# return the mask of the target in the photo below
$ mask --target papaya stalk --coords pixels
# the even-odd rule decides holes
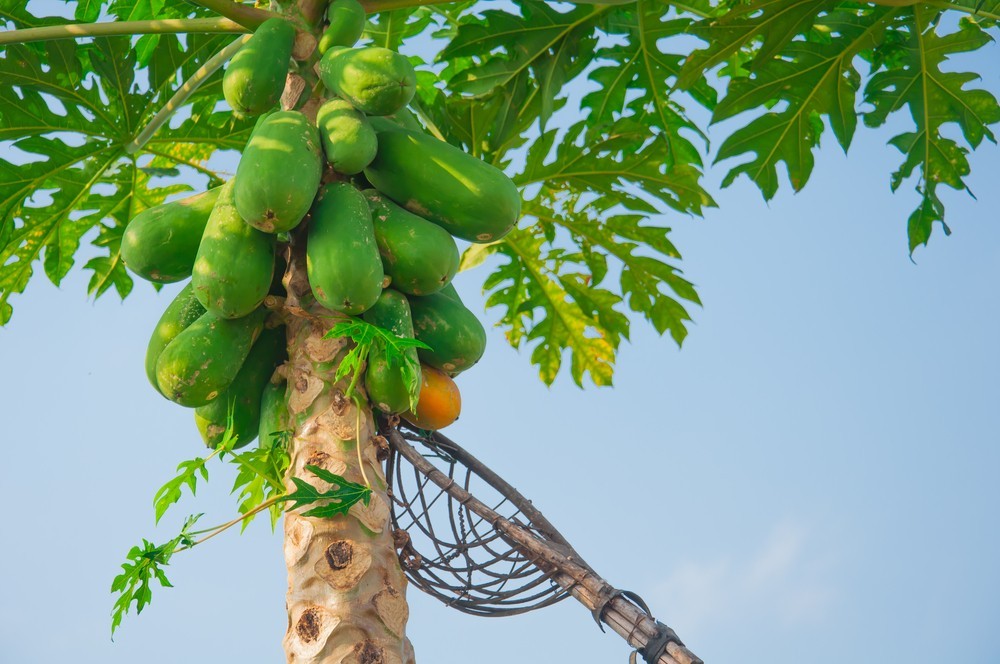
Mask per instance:
[[[413,649],[404,633],[409,611],[405,597],[406,580],[396,554],[389,517],[390,506],[383,469],[377,452],[371,407],[365,399],[350,399],[349,377],[336,381],[336,369],[348,349],[348,340],[323,338],[337,317],[313,302],[307,278],[304,254],[293,252],[286,275],[289,357],[286,372],[288,380],[288,409],[294,429],[290,450],[291,461],[285,487],[294,491],[293,476],[314,484],[321,490],[331,488],[305,469],[313,464],[359,484],[368,483],[372,491],[369,504],[355,503],[346,515],[324,518],[305,517],[295,509],[284,514],[284,549],[289,582],[287,595],[288,629],[283,642],[289,664],[413,664]]]

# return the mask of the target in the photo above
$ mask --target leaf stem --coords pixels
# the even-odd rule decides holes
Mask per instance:
[[[439,4],[446,4],[455,0],[358,0],[367,13],[371,14],[398,9],[425,6]]]
[[[170,19],[135,21],[118,21],[95,23],[75,23],[5,31],[0,32],[0,45],[62,39],[73,39],[144,34],[207,33],[236,33],[248,31],[243,26],[227,18],[197,18],[195,19]]]
[[[947,0],[933,0],[925,4],[933,7],[946,10],[954,10],[966,13],[976,17],[987,19],[1000,21],[1000,14],[993,12],[985,11],[979,8],[956,4]]]
[[[371,14],[405,8],[428,6],[440,4],[447,4],[456,0],[358,0],[367,13]],[[632,4],[637,0],[568,0],[571,4],[602,5],[621,5]]]
[[[356,413],[356,449],[360,472],[367,488],[371,490],[372,486],[366,474],[364,467],[364,463],[361,452],[361,413],[362,405],[360,397],[354,394],[352,398],[354,402]]]
[[[371,489],[371,485],[365,471],[361,451],[361,441],[360,436],[361,426],[360,422],[362,405],[361,399],[354,392],[360,378],[362,372],[360,363],[355,369],[347,389],[344,396],[351,398],[355,406],[356,414],[356,448],[360,471],[367,488]]]
[[[447,142],[441,130],[432,119],[421,103],[415,101],[410,105],[416,114],[423,122],[433,136],[442,141]]]
[[[192,3],[208,9],[245,27],[254,30],[267,20],[281,15],[268,11],[259,9],[227,0],[190,0]]]
[[[175,93],[142,130],[125,148],[126,153],[133,154],[140,150],[170,117],[176,110],[185,104],[190,97],[201,85],[208,78],[220,68],[250,39],[251,35],[247,34],[241,36],[211,57],[180,86]]]
[[[189,549],[206,541],[237,524],[255,515],[260,512],[285,499],[285,495],[280,495],[273,497],[262,503],[246,513],[225,523],[215,527],[190,533],[192,534],[210,533],[204,537],[189,544],[176,549],[171,553],[177,553]]]
[[[161,157],[169,160],[179,165],[183,165],[191,168],[206,176],[215,180],[221,180],[223,175],[233,175],[222,171],[214,171],[201,165],[196,162],[188,161],[168,153],[152,149],[147,147],[142,152]]]
[[[362,371],[360,361],[352,375],[351,380],[344,394],[345,397],[355,399],[354,391],[360,379]],[[370,349],[368,350],[363,350],[360,354],[362,359],[368,356]]]

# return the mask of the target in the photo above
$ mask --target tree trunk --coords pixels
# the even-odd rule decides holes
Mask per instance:
[[[289,583],[287,596],[288,628],[284,641],[287,662],[301,664],[413,664],[413,650],[404,632],[409,610],[405,598],[406,581],[394,548],[385,478],[373,438],[375,434],[371,410],[364,399],[361,411],[344,394],[349,380],[334,381],[336,369],[349,347],[349,340],[321,338],[337,318],[313,302],[306,279],[304,259],[293,255],[286,279],[289,341],[288,402],[294,432],[286,489],[293,491],[292,477],[298,477],[326,491],[330,486],[305,469],[305,465],[317,465],[357,483],[371,482],[372,494],[369,506],[357,502],[347,514],[325,519],[305,517],[293,510],[285,514],[284,549]],[[358,461],[358,444],[364,465],[364,475]]]

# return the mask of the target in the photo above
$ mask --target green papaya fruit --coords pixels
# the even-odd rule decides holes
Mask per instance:
[[[377,116],[394,114],[408,104],[415,93],[415,71],[406,57],[392,50],[380,47],[368,47],[355,49],[330,49],[323,56],[318,66],[319,76],[326,87],[364,113]]]
[[[443,227],[454,236],[471,242],[488,243],[500,239],[514,227],[520,213],[521,198],[517,187],[503,172],[447,143],[425,134],[407,130],[385,121],[372,124],[377,131],[378,149],[376,157],[364,172],[369,182],[378,190],[408,210]]]
[[[360,173],[375,157],[377,146],[376,134],[367,117],[343,99],[333,99],[323,104],[317,112],[317,123],[326,158],[336,172],[348,175]]]
[[[284,88],[295,38],[295,30],[289,22],[281,18],[271,18],[261,24],[247,42],[232,58],[224,73],[223,82],[224,97],[237,116],[255,116],[274,107],[279,101]]]
[[[248,444],[258,436],[261,412],[262,394],[276,367],[286,359],[286,332],[284,326],[264,330],[253,346],[231,385],[215,399],[195,410],[196,424],[207,446],[214,449],[222,442],[228,427],[231,413],[233,432],[237,439],[234,448],[239,448]]]
[[[450,298],[453,300],[463,304],[464,305],[459,294],[456,289],[453,282],[449,282],[439,293],[440,294]]]
[[[277,252],[276,256],[274,272],[268,294],[283,297],[287,295],[283,280],[287,266],[287,262],[282,252]]]
[[[208,311],[176,336],[164,349],[158,358],[156,367],[157,383],[162,394],[174,402],[187,407],[198,407],[207,404],[228,388],[235,378],[260,332],[268,312],[262,307],[247,316],[236,319],[223,319]]]
[[[361,314],[375,303],[381,292],[384,275],[369,208],[364,195],[351,184],[341,182],[324,185],[313,208],[309,225],[306,249],[308,279],[316,300],[329,309],[352,315]]]
[[[397,112],[383,116],[373,116],[369,118],[376,131],[390,130],[393,129],[414,131],[420,133],[427,133],[427,131],[414,114],[408,107],[403,107]]]
[[[333,46],[351,47],[360,39],[366,25],[366,12],[357,0],[333,0],[326,11],[329,25],[321,37],[318,47],[321,55],[326,53]]]
[[[418,356],[423,363],[453,375],[468,369],[480,359],[485,351],[486,339],[485,330],[475,315],[460,302],[443,293],[437,293],[429,296],[409,298],[415,334],[417,339],[428,345],[430,349],[418,349]]]
[[[275,441],[275,434],[286,432],[292,428],[289,418],[286,402],[287,383],[283,381],[278,383],[269,382],[264,388],[261,397],[259,432],[259,445],[272,445]]]
[[[395,113],[384,117],[391,120],[402,128],[421,133],[425,133],[426,131],[414,114],[408,108],[404,107]]]
[[[288,231],[297,226],[308,211],[318,189],[322,172],[321,146],[318,130],[299,111],[279,111],[269,115],[258,125],[249,140],[237,168],[234,193],[236,209],[245,222],[264,232],[275,233]]]
[[[372,212],[375,234],[385,273],[390,276],[392,286],[403,293],[415,295],[428,295],[438,291],[448,284],[457,272],[460,258],[456,243],[449,233],[442,228],[400,207],[374,190],[364,192]]]
[[[223,188],[210,217],[197,253],[192,279],[195,294],[207,310],[222,318],[239,318],[255,310],[263,301],[271,287],[275,261],[275,236],[261,231],[245,223],[234,206],[234,180],[230,180]]]
[[[121,257],[126,266],[133,272],[144,279],[158,283],[170,283],[180,281],[190,276],[201,237],[221,188],[217,188],[180,200],[151,207],[136,215],[129,223],[123,235],[121,245]]]
[[[417,391],[421,382],[420,368],[416,348],[410,348],[403,352],[410,358],[409,367],[400,364],[392,365],[376,345],[369,356],[365,377],[366,392],[372,405],[386,413],[401,413],[410,409],[410,387]],[[391,289],[384,289],[377,302],[363,315],[365,321],[391,331],[399,337],[413,339],[414,330],[407,298],[399,292]]]
[[[192,285],[189,281],[164,311],[159,320],[148,343],[145,359],[145,371],[150,382],[156,390],[160,391],[156,375],[156,363],[163,350],[176,336],[199,318],[206,311],[194,294]]]

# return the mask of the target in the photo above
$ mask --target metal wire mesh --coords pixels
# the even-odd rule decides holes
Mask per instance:
[[[403,570],[414,585],[452,607],[470,614],[484,616],[504,616],[522,613],[553,604],[567,597],[568,593],[551,579],[551,574],[506,541],[487,519],[476,514],[407,461],[394,449],[390,449],[386,473],[393,504],[391,515]],[[398,430],[429,461],[452,481],[486,504],[502,517],[526,528],[540,539],[567,546],[564,540],[524,498],[453,442],[441,437],[404,426]]]

